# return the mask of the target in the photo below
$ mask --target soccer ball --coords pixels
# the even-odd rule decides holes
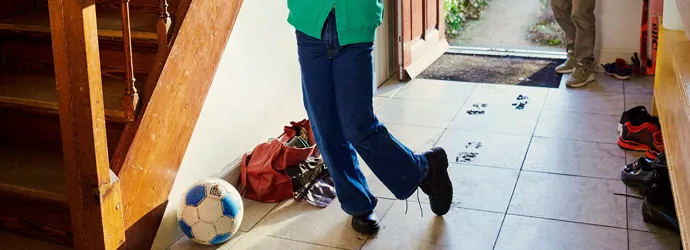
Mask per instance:
[[[184,195],[183,199],[177,212],[177,217],[180,228],[188,237],[198,243],[206,245],[215,245],[223,243],[229,240],[238,230],[243,218],[243,204],[241,196],[235,188],[224,180],[213,178],[209,178],[197,182],[190,187]]]

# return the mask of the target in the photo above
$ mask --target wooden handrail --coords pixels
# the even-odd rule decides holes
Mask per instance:
[[[82,250],[118,249],[126,244],[120,188],[120,181],[109,169],[100,61],[96,15],[96,10],[94,0],[75,1],[71,0],[54,0],[49,2],[50,25],[53,54],[64,160],[65,174],[68,189],[70,216],[75,249]]]
[[[158,24],[157,28],[158,34],[158,39],[159,47],[163,47],[168,45],[168,38],[171,25],[171,20],[170,15],[168,11],[168,4],[167,0],[160,0],[159,6],[160,10]]]
[[[132,46],[131,37],[130,17],[129,8],[129,0],[122,0],[121,5],[123,32],[123,37],[125,60],[125,73],[126,81],[125,79],[126,86],[123,101],[124,115],[125,121],[134,121],[136,108],[138,103],[138,95],[137,90],[134,84],[136,80],[134,77],[134,71],[132,51],[131,44]]]

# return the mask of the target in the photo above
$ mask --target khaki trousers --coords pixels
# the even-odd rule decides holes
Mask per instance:
[[[596,31],[595,28],[595,18],[594,11],[597,0],[550,0],[556,20],[566,34],[566,40],[568,51],[573,51],[576,60],[580,63],[594,63],[594,51]]]

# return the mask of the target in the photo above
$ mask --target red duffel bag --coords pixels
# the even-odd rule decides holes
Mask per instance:
[[[241,173],[240,177],[241,191],[244,197],[253,200],[263,202],[278,202],[293,197],[293,192],[291,180],[285,172],[285,168],[297,165],[307,160],[310,156],[314,156],[319,154],[314,141],[314,137],[308,120],[303,120],[299,122],[291,122],[291,125],[284,128],[284,132],[280,137],[258,145],[253,151],[244,155],[241,164]],[[301,136],[309,143],[308,147],[301,148],[289,146],[285,144],[297,136]]]

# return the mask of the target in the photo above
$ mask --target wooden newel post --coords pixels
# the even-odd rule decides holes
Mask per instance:
[[[171,25],[171,20],[170,15],[167,9],[169,5],[168,6],[167,0],[160,0],[159,6],[160,10],[157,28],[158,34],[158,39],[159,47],[163,47],[168,45],[168,40],[169,32]]]
[[[65,173],[68,188],[71,223],[75,249],[124,249],[125,238],[122,203],[119,180],[109,168],[102,87],[95,4],[93,0],[49,0],[49,6],[51,33],[63,150]]]
[[[136,79],[134,78],[133,59],[132,49],[130,20],[129,5],[129,0],[122,0],[121,5],[123,32],[123,38],[125,58],[125,62],[126,86],[123,100],[124,116],[126,121],[133,121],[138,102],[138,94],[135,85]]]

